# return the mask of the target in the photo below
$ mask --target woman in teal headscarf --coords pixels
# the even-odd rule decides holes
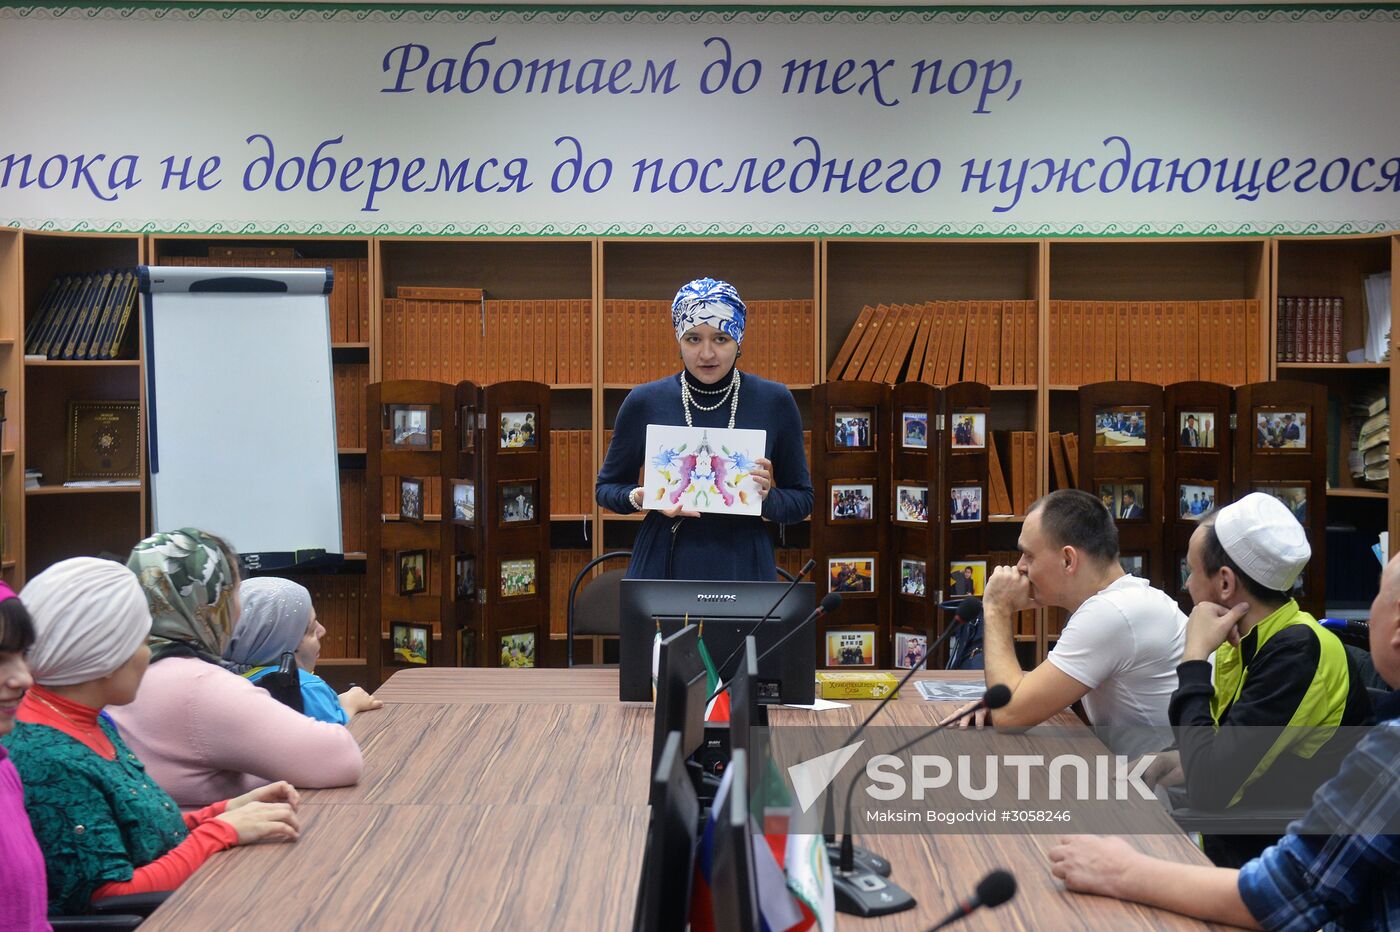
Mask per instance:
[[[293,652],[299,671],[303,714],[324,722],[345,725],[356,713],[381,708],[382,703],[357,686],[338,696],[326,682],[314,673],[324,629],[317,619],[310,594],[305,587],[289,580],[273,577],[260,577],[243,581],[238,589],[243,612],[222,655],[233,671],[256,683],[278,668],[283,653]]]
[[[143,589],[153,620],[149,638],[151,662],[135,701],[112,712],[114,720],[156,781],[182,806],[198,806],[242,793],[267,780],[283,780],[302,787],[340,786],[357,782],[363,765],[358,744],[346,728],[304,717],[232,671],[222,655],[241,613],[237,557],[230,546],[214,534],[190,528],[152,535],[135,546],[128,562]]]

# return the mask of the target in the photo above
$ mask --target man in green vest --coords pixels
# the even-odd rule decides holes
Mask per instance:
[[[1334,775],[1350,747],[1335,728],[1364,724],[1371,712],[1367,694],[1340,641],[1300,608],[1289,592],[1312,554],[1304,530],[1286,506],[1271,496],[1256,492],[1203,518],[1189,541],[1187,587],[1195,604],[1187,624],[1185,646],[1168,712],[1179,750],[1163,753],[1144,774],[1148,781],[1167,786],[1183,784],[1188,806],[1206,810],[1304,810],[1317,787]],[[1277,840],[1272,834],[1205,835],[1203,850],[1218,866],[1239,867]]]

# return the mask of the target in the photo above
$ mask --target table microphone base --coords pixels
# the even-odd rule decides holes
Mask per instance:
[[[833,882],[837,912],[864,917],[875,917],[912,909],[917,903],[910,894],[878,874],[857,867],[847,874],[838,870],[833,870]]]
[[[853,863],[856,868],[865,870],[883,877],[889,877],[892,873],[892,866],[889,861],[876,853],[860,846],[853,846]],[[832,840],[826,842],[829,861],[833,866],[840,863],[840,856],[841,846],[839,841]]]

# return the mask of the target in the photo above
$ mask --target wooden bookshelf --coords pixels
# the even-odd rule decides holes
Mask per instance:
[[[22,358],[22,346],[26,329],[35,320],[40,301],[54,276],[139,266],[146,260],[146,241],[141,235],[58,233],[26,231],[0,245],[0,277],[14,276],[13,284],[0,285],[0,291],[14,296],[13,325],[7,309],[0,309],[0,331],[17,341],[0,352],[9,365],[1,365],[5,387],[18,383],[18,391],[7,397],[8,441],[15,444],[16,456],[5,461],[5,505],[9,554],[15,561],[13,580],[21,584],[59,559],[82,555],[110,555],[122,560],[148,531],[145,468],[139,486],[65,489],[68,403],[77,400],[136,401],[142,406],[141,418],[144,442],[144,388],[140,340],[137,359],[106,361],[44,360]],[[25,469],[42,469],[42,487],[18,493]]]

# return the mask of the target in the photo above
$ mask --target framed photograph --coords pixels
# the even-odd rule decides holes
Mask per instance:
[[[968,451],[986,449],[986,412],[969,410],[967,411],[955,411],[952,416],[949,434],[953,451]]]
[[[925,597],[927,593],[926,565],[925,561],[907,558],[902,558],[900,564],[900,594],[921,598]]]
[[[476,425],[476,412],[474,406],[464,405],[459,408],[459,452],[474,452],[475,448]]]
[[[871,555],[860,555],[828,558],[829,591],[841,593],[846,596],[873,595],[875,590],[875,557]]]
[[[1118,561],[1124,572],[1130,575],[1145,579],[1147,578],[1146,567],[1146,557],[1142,554],[1119,554]]]
[[[141,476],[141,438],[139,401],[71,401],[68,405],[68,436],[65,481],[105,480],[116,479],[139,480]]]
[[[431,448],[431,421],[432,405],[395,404],[387,406],[388,410],[391,448],[401,450],[427,450]]]
[[[928,488],[924,486],[899,484],[896,488],[894,521],[898,522],[922,524],[928,524]]]
[[[500,563],[500,594],[502,599],[533,596],[537,591],[537,570],[535,558],[503,560]]]
[[[856,630],[828,630],[826,634],[826,654],[825,665],[829,667],[875,667],[875,632]]]
[[[1265,493],[1281,501],[1301,524],[1307,526],[1308,514],[1308,485],[1284,482],[1254,482],[1253,490]]]
[[[949,510],[949,522],[953,524],[980,522],[983,517],[983,491],[981,485],[968,485],[964,486],[953,486],[951,490]]]
[[[1256,407],[1254,411],[1254,449],[1261,451],[1308,451],[1310,441],[1308,412],[1304,410],[1279,407]]]
[[[476,631],[469,627],[463,627],[458,630],[458,666],[467,667],[476,666]]]
[[[508,633],[501,633],[500,638],[500,666],[506,668],[534,668],[536,655],[536,634],[531,630]]]
[[[1117,520],[1145,520],[1148,503],[1144,493],[1145,484],[1144,480],[1135,478],[1125,480],[1099,483],[1098,490],[1101,500]]]
[[[922,664],[928,648],[928,639],[926,635],[913,633],[895,631],[895,666],[901,669],[911,669]]]
[[[1178,494],[1177,513],[1180,520],[1197,521],[1216,507],[1217,482],[1208,480],[1186,479],[1178,483]]]
[[[1178,410],[1178,449],[1193,449],[1212,450],[1217,449],[1215,427],[1217,419],[1214,410]]]
[[[873,450],[875,446],[873,410],[869,409],[836,410],[833,415],[833,430],[832,445],[834,449],[857,450]]]
[[[1145,448],[1147,444],[1149,409],[1145,407],[1131,406],[1114,406],[1095,409],[1095,450],[1128,450]]]
[[[949,570],[948,597],[952,599],[968,596],[983,596],[987,569],[985,561],[973,561],[963,560],[951,562]]]
[[[500,522],[501,526],[537,524],[538,480],[511,480],[500,482]]]
[[[404,622],[391,622],[390,633],[394,659],[398,662],[419,665],[428,665],[430,661],[431,630],[430,626]]]
[[[864,482],[831,482],[830,487],[830,521],[835,522],[860,522],[873,520],[873,484]]]
[[[924,450],[928,448],[928,415],[926,411],[901,411],[901,421],[902,425],[901,444],[904,449],[911,449]]]
[[[453,523],[470,526],[475,525],[476,493],[476,488],[474,480],[466,479],[452,479]]]
[[[459,554],[454,557],[454,578],[453,597],[455,601],[474,601],[476,597],[475,562],[475,557],[471,555]]]
[[[424,483],[422,479],[400,477],[400,505],[399,516],[401,520],[421,522],[423,518],[423,504]]]
[[[503,411],[500,416],[499,445],[500,450],[532,450],[537,448],[536,425],[536,411],[532,410]]]
[[[422,593],[428,591],[427,570],[427,550],[410,550],[408,551],[398,551],[396,555],[397,577],[397,590],[399,595],[404,596]]]

